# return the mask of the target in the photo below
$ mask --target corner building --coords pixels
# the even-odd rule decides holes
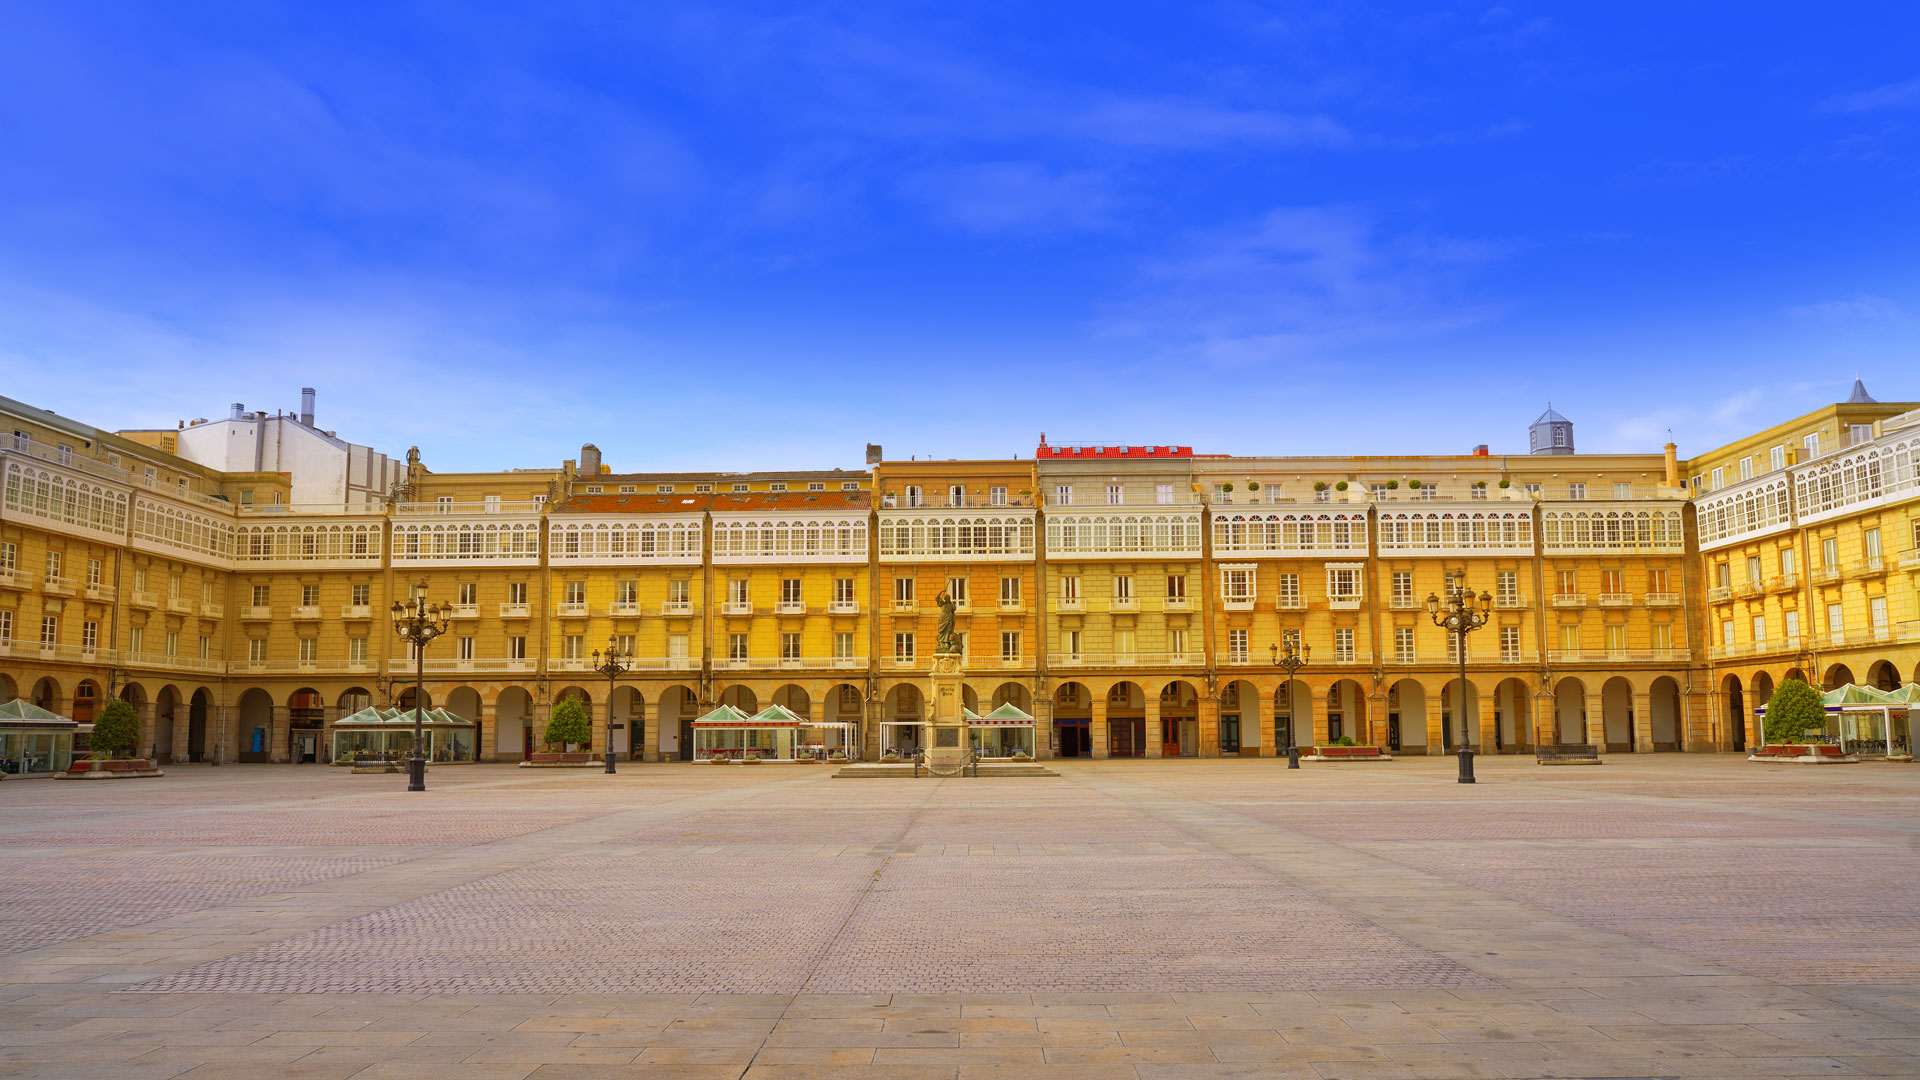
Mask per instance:
[[[1530,454],[1385,457],[1239,457],[1168,446],[1040,446],[1027,458],[897,461],[870,447],[867,470],[616,474],[591,444],[555,467],[436,474],[414,449],[398,461],[315,428],[310,397],[299,415],[236,411],[225,421],[115,434],[0,398],[10,434],[0,445],[0,691],[86,721],[112,696],[137,706],[146,749],[171,760],[324,761],[332,722],[367,704],[412,705],[418,665],[427,702],[479,720],[484,760],[523,759],[559,699],[581,698],[593,720],[592,746],[644,761],[690,759],[693,718],[724,702],[752,712],[776,703],[814,720],[851,725],[864,755],[911,743],[934,642],[940,593],[955,598],[968,706],[984,712],[1008,701],[1035,715],[1040,756],[1261,756],[1348,739],[1414,755],[1448,753],[1463,735],[1483,753],[1528,753],[1542,744],[1593,743],[1604,753],[1741,750],[1759,738],[1753,711],[1785,677],[1891,686],[1920,676],[1920,414],[1912,403],[1878,403],[1856,385],[1854,396],[1700,456],[1576,454],[1571,421],[1550,410],[1533,425]],[[1453,573],[1493,599],[1490,623],[1469,638],[1464,693],[1453,645],[1424,610]],[[417,661],[394,638],[387,609],[419,586],[451,608],[450,630]],[[265,431],[309,449],[273,460],[197,430]],[[1311,650],[1291,683],[1273,656],[1289,641]],[[610,647],[634,659],[612,684],[595,663]]]

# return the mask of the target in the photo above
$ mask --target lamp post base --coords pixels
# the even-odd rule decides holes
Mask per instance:
[[[1476,782],[1474,774],[1473,760],[1474,754],[1470,748],[1464,745],[1458,750],[1459,762],[1459,773],[1457,782],[1463,784],[1472,784]]]
[[[1297,745],[1290,744],[1287,749],[1288,765],[1288,769],[1299,769],[1299,750]]]
[[[408,791],[426,791],[424,778],[426,763],[425,759],[416,753],[408,758]]]
[[[616,774],[615,755],[613,750],[610,745],[605,752],[605,774]]]

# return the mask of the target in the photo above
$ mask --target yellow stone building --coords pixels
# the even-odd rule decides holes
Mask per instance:
[[[1267,756],[1348,739],[1408,754],[1448,752],[1464,736],[1481,752],[1529,753],[1545,744],[1592,743],[1605,753],[1742,749],[1759,737],[1752,711],[1784,677],[1892,686],[1920,676],[1920,414],[1912,403],[1884,404],[1856,395],[1706,454],[1578,455],[1569,422],[1550,410],[1532,426],[1529,454],[1392,457],[1233,457],[1173,446],[1038,446],[1031,456],[959,461],[886,460],[871,447],[869,469],[747,473],[613,473],[591,444],[557,467],[449,475],[342,442],[301,415],[234,412],[225,424],[242,435],[278,423],[273,452],[226,446],[218,468],[187,459],[228,437],[211,425],[115,434],[1,398],[9,433],[0,448],[0,691],[87,720],[111,696],[139,708],[148,749],[170,760],[324,761],[330,722],[367,704],[411,704],[420,668],[428,702],[479,721],[482,759],[516,761],[531,751],[555,702],[578,696],[593,716],[593,747],[648,761],[691,758],[694,718],[723,702],[753,713],[775,704],[848,735],[866,756],[913,746],[942,592],[955,599],[969,708],[1013,704],[1034,715],[1040,756]],[[1425,609],[1455,573],[1492,604],[1488,625],[1468,638],[1465,693],[1453,645]],[[388,608],[417,589],[450,608],[449,631],[416,662],[394,636]],[[1273,656],[1288,641],[1311,651],[1292,683]],[[632,660],[611,685],[595,658],[611,649]],[[312,434],[311,447],[291,454],[286,434]]]

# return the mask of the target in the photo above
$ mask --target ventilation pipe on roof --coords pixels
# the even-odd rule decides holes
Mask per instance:
[[[230,409],[230,419],[237,420],[243,419],[244,407],[243,403],[236,402],[231,404]]]
[[[311,428],[314,424],[315,402],[315,388],[307,387],[301,390],[300,422],[304,425]]]

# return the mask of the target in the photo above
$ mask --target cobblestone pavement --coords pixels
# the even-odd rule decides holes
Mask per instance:
[[[1449,758],[1287,769],[1277,761],[1062,762],[1058,779],[837,781],[821,769],[628,766],[618,776],[491,767],[436,770],[426,794],[405,794],[403,778],[273,766],[179,767],[157,781],[0,785],[0,1077],[787,1077],[1721,1077],[1920,1074],[1920,767],[1767,767],[1728,757],[1662,755],[1548,770],[1519,759],[1481,759],[1481,785],[1455,785]]]

